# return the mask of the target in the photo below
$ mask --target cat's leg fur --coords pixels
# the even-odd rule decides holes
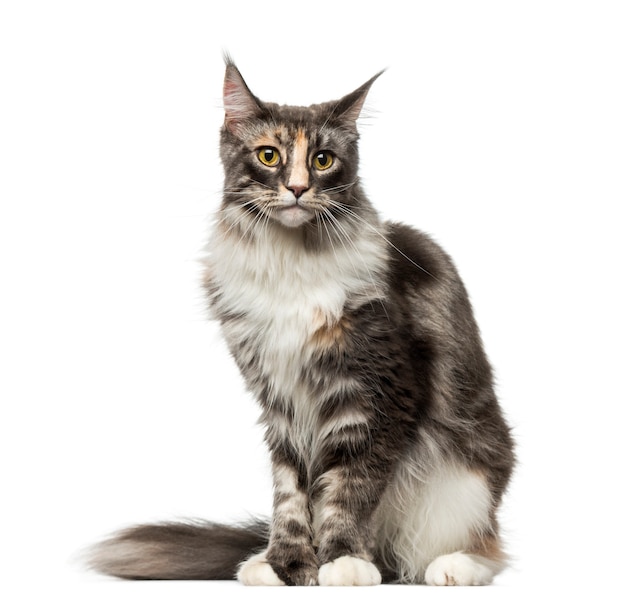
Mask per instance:
[[[372,519],[389,480],[393,459],[382,454],[379,433],[384,432],[373,426],[367,426],[360,423],[351,428],[345,428],[343,433],[333,435],[330,441],[336,445],[326,446],[329,462],[333,463],[317,480],[314,489],[314,526],[318,558],[320,562],[319,585],[376,585],[381,583],[381,573],[373,562],[373,551],[374,545]],[[349,455],[348,459],[338,455]]]
[[[274,485],[274,498],[273,515],[268,549],[262,553],[252,557],[239,568],[238,579],[246,585],[274,585],[278,584],[297,585],[313,585],[317,584],[318,563],[312,543],[311,521],[308,495],[304,488],[302,477],[296,464],[291,462],[287,451],[276,445],[272,451],[272,461]]]
[[[386,432],[385,423],[367,424],[365,417],[352,415],[349,407],[343,414],[334,408],[327,419],[321,422],[336,428],[339,423],[338,417],[342,417],[341,433],[330,433],[322,439],[314,469],[306,472],[299,469],[298,461],[293,461],[288,444],[275,441],[271,447],[274,483],[274,509],[268,549],[262,554],[254,556],[240,568],[239,579],[246,584],[276,584],[276,577],[288,585],[373,585],[381,583],[381,574],[372,561],[374,544],[372,535],[371,520],[390,477],[390,471],[395,460],[385,447],[380,435]],[[308,484],[308,474],[314,481]]]
[[[323,586],[367,586],[380,584],[382,578],[378,569],[373,563],[369,535],[368,517],[358,517],[359,511],[369,512],[371,507],[363,505],[358,509],[358,502],[364,502],[364,497],[353,487],[355,483],[364,484],[365,480],[350,479],[351,475],[340,469],[333,469],[321,477],[324,490],[315,505],[315,528],[319,545],[318,555],[322,564],[319,571],[319,584]]]

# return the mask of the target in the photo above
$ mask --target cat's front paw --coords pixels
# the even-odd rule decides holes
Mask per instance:
[[[366,560],[357,557],[349,556],[343,556],[321,566],[318,579],[320,586],[371,586],[380,584],[382,579],[380,572],[374,564]]]
[[[264,552],[254,555],[240,565],[237,575],[237,579],[245,585],[256,586],[280,586],[285,584],[278,576],[269,563],[266,558],[266,550]]]
[[[290,551],[283,551],[279,550],[271,550],[267,552],[267,560],[272,569],[283,583],[290,586],[308,586],[317,585],[318,579],[318,564],[317,559],[313,551],[303,551],[297,554]]]

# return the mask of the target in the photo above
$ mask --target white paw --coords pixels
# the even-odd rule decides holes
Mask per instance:
[[[491,568],[475,559],[470,555],[460,552],[441,556],[435,559],[428,567],[425,574],[425,581],[427,585],[446,586],[458,585],[456,586],[487,585],[493,580],[494,572]]]
[[[265,558],[265,552],[253,556],[241,564],[237,573],[238,580],[245,585],[254,586],[281,586],[285,584],[276,574]]]
[[[319,586],[366,586],[377,585],[381,583],[381,575],[375,565],[368,561],[356,557],[348,556],[343,556],[321,566],[319,570],[318,580]]]

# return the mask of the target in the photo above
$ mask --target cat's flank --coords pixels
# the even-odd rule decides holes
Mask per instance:
[[[439,585],[487,585],[505,564],[496,515],[513,467],[512,439],[495,396],[492,375],[464,287],[449,257],[426,235],[404,225],[382,221],[365,195],[358,176],[357,120],[373,79],[340,100],[303,108],[263,102],[251,93],[233,62],[227,60],[224,88],[225,121],[221,134],[221,153],[225,174],[223,199],[210,241],[206,285],[210,306],[247,385],[259,403],[273,470],[274,498],[272,519],[233,526],[199,522],[147,525],[125,530],[94,547],[90,562],[98,571],[130,579],[237,579],[248,585],[375,585],[382,581]]]

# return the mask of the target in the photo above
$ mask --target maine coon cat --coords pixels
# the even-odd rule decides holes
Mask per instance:
[[[126,578],[187,579],[237,579],[249,585],[374,585],[382,581],[442,585],[477,585],[489,583],[505,564],[496,515],[513,467],[513,444],[494,392],[493,379],[465,289],[449,257],[426,235],[402,224],[382,222],[363,191],[358,175],[357,119],[375,77],[340,100],[307,107],[282,106],[261,101],[251,93],[235,65],[228,59],[224,85],[225,122],[221,134],[221,153],[225,174],[223,199],[210,241],[206,286],[211,308],[247,385],[259,403],[273,471],[274,503],[271,521],[255,521],[237,526],[198,522],[147,525],[125,530],[95,547],[90,563],[102,572]]]

